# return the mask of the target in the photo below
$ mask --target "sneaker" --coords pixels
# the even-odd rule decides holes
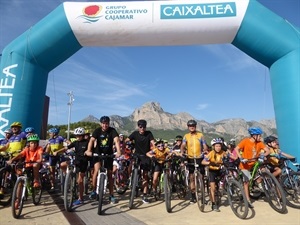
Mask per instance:
[[[75,206],[83,204],[83,200],[77,199],[79,200],[77,200],[73,202],[73,206]]]
[[[220,211],[217,205],[216,204],[212,204],[212,210],[216,212],[220,212]]]
[[[112,204],[116,204],[117,202],[116,198],[112,195],[112,196],[109,197],[110,203]]]
[[[248,201],[248,207],[250,208],[254,208],[254,207],[251,202],[252,201]]]
[[[148,198],[146,198],[148,197],[144,195],[142,198],[143,203],[148,204],[149,202]]]
[[[95,199],[97,194],[95,191],[92,191],[89,196],[90,199]]]

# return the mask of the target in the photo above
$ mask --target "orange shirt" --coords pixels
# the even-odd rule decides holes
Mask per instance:
[[[21,153],[19,154],[21,154],[24,159],[25,157],[25,162],[30,162],[30,161],[34,162],[38,160],[41,160],[42,155],[43,151],[43,148],[40,146],[39,146],[34,150],[30,150],[30,148],[29,147],[25,147]],[[25,167],[32,167],[32,164],[26,164]]]
[[[263,142],[253,142],[251,138],[244,138],[238,145],[238,146],[240,149],[241,156],[245,159],[250,159],[258,157],[261,152],[264,151],[265,146]],[[240,169],[243,169],[250,170],[253,166],[255,162],[249,162],[247,163],[240,163]]]

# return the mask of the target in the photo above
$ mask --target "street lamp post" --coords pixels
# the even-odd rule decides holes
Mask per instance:
[[[71,90],[70,92],[66,94],[69,96],[69,100],[68,104],[69,108],[68,117],[68,123],[67,136],[68,141],[70,138],[70,129],[71,113],[71,109],[74,99],[75,101],[73,93]]]

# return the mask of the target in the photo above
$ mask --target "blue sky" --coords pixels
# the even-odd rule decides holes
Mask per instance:
[[[159,102],[165,111],[174,114],[181,112],[188,112],[197,119],[212,122],[232,118],[241,118],[249,120],[274,119],[274,113],[268,68],[262,65],[230,44],[224,45],[202,45],[167,47],[160,46],[150,47],[87,47],[83,48],[62,64],[49,73],[47,94],[50,98],[49,124],[67,124],[68,118],[68,92],[73,91],[75,100],[72,105],[71,122],[76,122],[91,114],[97,117],[104,115],[113,115],[128,116],[137,108],[149,101]],[[0,0],[0,52],[9,43],[51,12],[64,1],[60,0]],[[257,0],[262,4],[294,25],[300,27],[300,5],[299,0]],[[74,2],[96,2],[83,0]]]

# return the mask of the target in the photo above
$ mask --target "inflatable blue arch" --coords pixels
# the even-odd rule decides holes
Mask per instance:
[[[270,69],[270,76],[276,122],[281,148],[285,151],[295,155],[300,159],[300,101],[299,94],[300,79],[300,43],[299,30],[255,0],[214,0],[208,1],[201,0],[177,1],[91,2],[66,2],[60,5],[52,12],[5,47],[2,53],[1,64],[0,97],[0,135],[4,136],[4,130],[14,121],[20,121],[26,126],[41,127],[43,107],[48,77],[48,73],[84,46],[150,46],[173,45],[213,44],[231,43],[245,53]],[[35,106],[33,112],[31,106]]]

